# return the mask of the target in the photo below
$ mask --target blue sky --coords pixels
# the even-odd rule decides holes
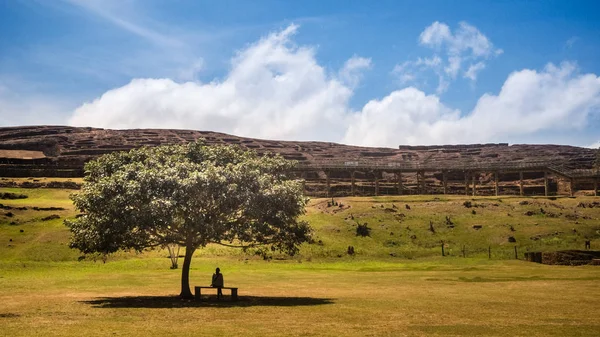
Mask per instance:
[[[80,125],[115,128],[162,127],[220,131],[244,136],[296,140],[321,140],[372,146],[395,146],[399,144],[471,143],[479,142],[550,143],[596,146],[600,138],[600,4],[596,1],[198,1],[112,0],[100,1],[0,0],[0,126],[45,124]]]

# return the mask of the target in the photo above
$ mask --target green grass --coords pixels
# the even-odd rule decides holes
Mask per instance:
[[[77,261],[79,253],[68,248],[69,233],[61,221],[76,214],[65,190],[1,188],[0,192],[26,193],[30,198],[0,201],[4,205],[29,207],[26,211],[11,210],[13,217],[3,216],[8,210],[0,210],[0,336],[95,336],[224,335],[359,336],[372,335],[403,336],[597,336],[600,331],[600,318],[598,314],[600,268],[593,266],[570,267],[542,265],[513,260],[513,247],[517,245],[519,251],[582,248],[586,236],[592,239],[592,248],[600,246],[600,208],[581,208],[576,205],[600,200],[590,197],[557,199],[504,197],[475,199],[458,196],[420,196],[335,199],[345,207],[327,207],[327,199],[312,199],[305,217],[315,229],[315,244],[304,245],[297,257],[266,261],[244,255],[240,251],[214,246],[199,250],[192,262],[191,281],[192,285],[207,285],[215,266],[224,271],[226,285],[240,287],[241,301],[233,303],[211,299],[203,303],[178,300],[180,270],[170,270],[166,251],[156,250],[142,254],[118,253],[106,262]],[[356,237],[356,221],[372,228],[371,237]],[[33,211],[32,207],[64,207],[65,211]],[[450,256],[441,257],[440,241],[446,242]],[[462,204],[467,200],[486,207],[466,208]],[[61,215],[59,220],[40,221],[51,213]],[[456,224],[453,229],[444,225],[446,215]],[[355,246],[356,256],[346,255],[348,245]],[[524,215],[544,207],[546,214]],[[463,244],[468,249],[467,258],[460,257]],[[487,259],[487,248],[492,246],[493,259]],[[515,236],[517,244],[507,242],[507,236]],[[429,232],[429,220],[434,223],[435,233]],[[548,216],[549,212],[563,214],[556,218]],[[483,225],[481,230],[472,229],[474,224]],[[543,235],[540,240],[531,240],[534,235]],[[577,219],[565,216],[577,214]]]
[[[232,335],[353,336],[376,335],[445,336],[449,335],[490,336],[596,336],[600,328],[597,305],[600,294],[597,285],[600,280],[600,271],[593,267],[562,267],[538,265],[516,261],[493,261],[464,259],[388,262],[272,262],[195,258],[191,274],[192,284],[207,284],[213,268],[218,264],[224,272],[227,284],[239,287],[241,300],[235,303],[211,299],[202,303],[183,301],[176,298],[179,271],[167,269],[162,259],[123,260],[106,263],[3,263],[0,275],[0,334],[8,336],[62,336],[83,335],[90,336],[123,335],[131,336],[188,335]]]

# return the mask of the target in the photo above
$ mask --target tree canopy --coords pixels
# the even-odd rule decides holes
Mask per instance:
[[[186,249],[181,282],[181,297],[192,297],[189,285],[189,268],[194,251],[209,244],[218,244],[233,247],[258,249],[262,251],[279,251],[293,255],[298,251],[299,245],[310,239],[311,230],[307,222],[297,220],[304,212],[306,202],[301,183],[289,178],[288,171],[295,164],[277,155],[259,156],[256,152],[244,150],[236,146],[207,146],[201,141],[182,145],[148,147],[104,155],[86,164],[84,182],[80,192],[72,196],[75,206],[84,215],[64,222],[72,232],[70,246],[86,254],[100,253],[107,254],[122,250],[142,250],[177,243]]]

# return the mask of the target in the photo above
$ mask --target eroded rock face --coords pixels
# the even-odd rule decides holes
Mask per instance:
[[[184,143],[204,138],[208,144],[236,144],[262,153],[271,152],[280,153],[286,158],[308,163],[332,162],[341,163],[352,162],[389,164],[398,163],[409,163],[443,167],[459,163],[501,163],[526,161],[551,161],[557,163],[568,169],[591,169],[595,158],[595,150],[577,147],[557,145],[523,145],[487,144],[434,146],[401,146],[397,149],[350,146],[336,143],[264,140],[240,137],[207,131],[149,129],[115,130],[85,127],[49,126],[0,127],[0,176],[9,177],[43,176],[56,177],[75,177],[83,175],[83,166],[85,162],[100,155],[115,151],[123,151],[142,146],[153,146]]]

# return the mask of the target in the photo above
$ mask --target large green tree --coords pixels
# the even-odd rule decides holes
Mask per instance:
[[[279,251],[290,254],[296,253],[300,244],[310,239],[311,230],[307,222],[297,220],[303,214],[307,200],[303,195],[301,183],[289,177],[288,172],[294,163],[276,155],[259,156],[254,151],[246,151],[236,146],[208,146],[200,141],[183,145],[148,147],[104,155],[86,164],[84,182],[80,192],[72,196],[75,206],[84,215],[64,222],[72,232],[70,246],[86,254],[108,254],[121,250],[143,250],[175,243],[185,247],[185,256],[182,271],[180,297],[192,298],[189,283],[189,268],[195,250],[210,244],[218,244],[232,247],[251,248],[264,252]]]

